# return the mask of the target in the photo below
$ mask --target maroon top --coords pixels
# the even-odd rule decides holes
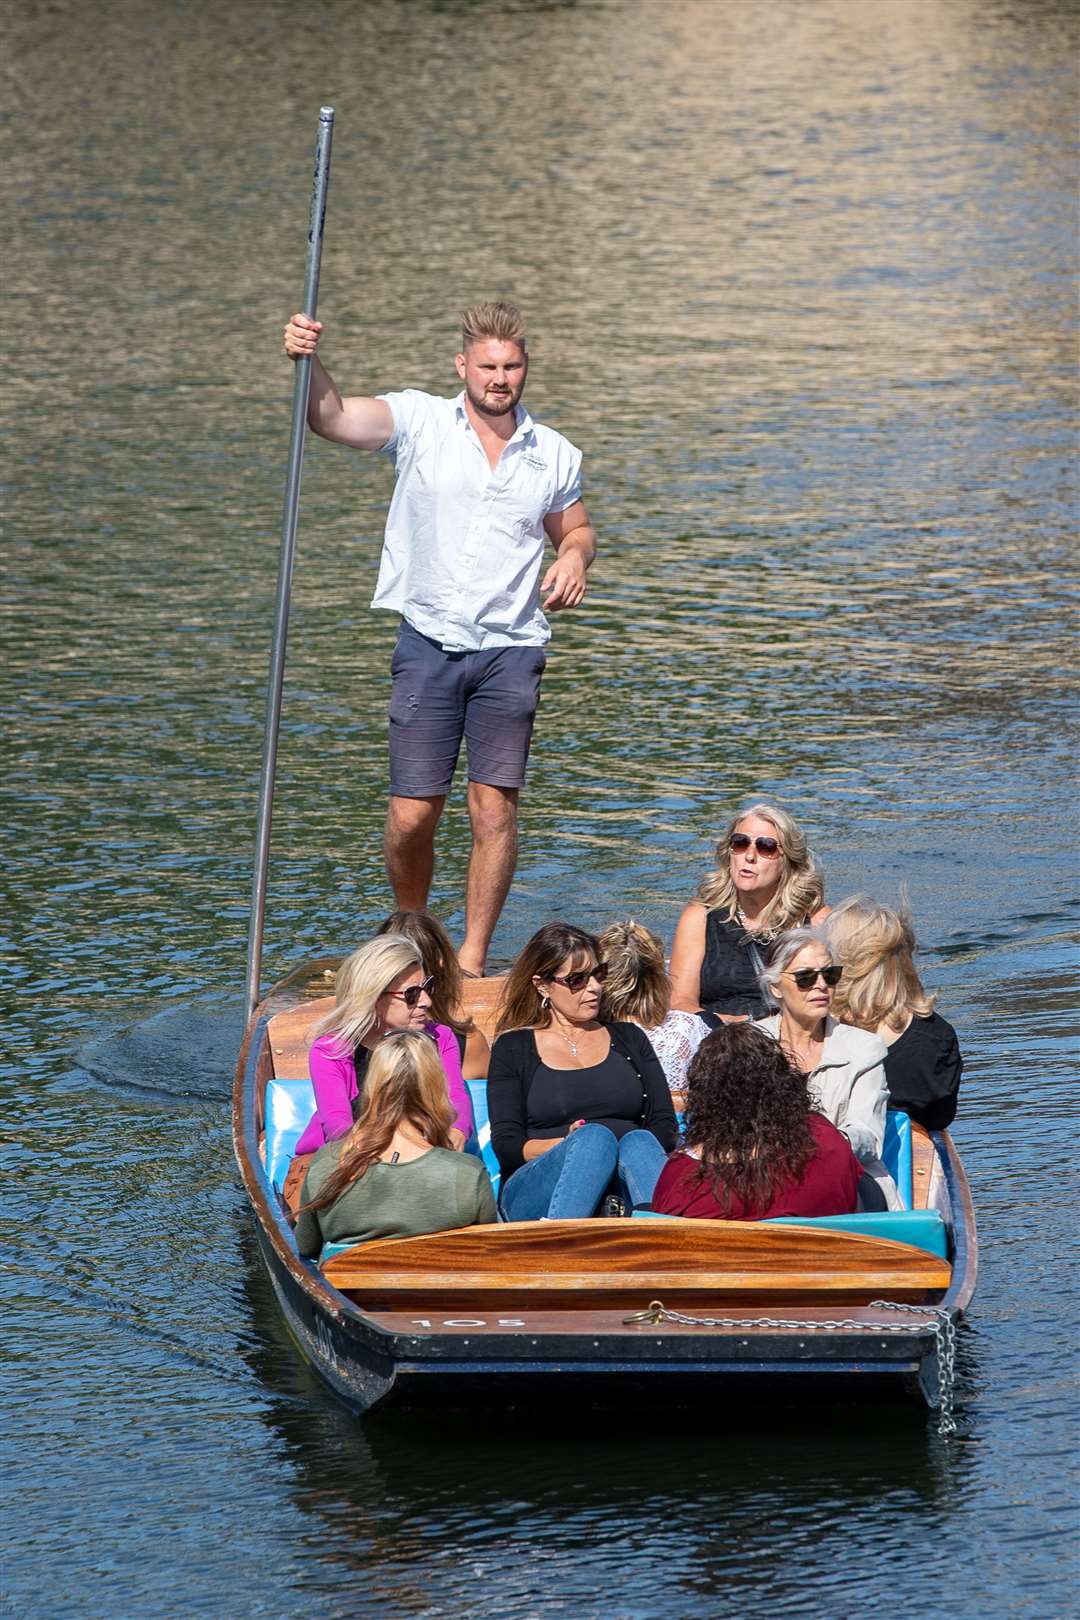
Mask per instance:
[[[757,1220],[780,1216],[823,1216],[855,1213],[857,1205],[857,1186],[862,1170],[845,1136],[823,1116],[812,1112],[808,1118],[817,1148],[799,1183],[789,1181],[780,1186],[766,1205],[747,1206],[739,1197],[733,1197],[730,1210],[723,1209],[708,1179],[699,1179],[700,1162],[685,1152],[675,1152],[668,1159],[655,1188],[651,1204],[656,1213],[714,1219]]]

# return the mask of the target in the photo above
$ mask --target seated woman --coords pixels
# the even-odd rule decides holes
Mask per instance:
[[[458,1047],[461,1071],[465,1079],[485,1078],[488,1072],[490,1049],[487,1039],[472,1018],[462,1013],[462,973],[452,944],[440,922],[427,911],[395,911],[377,929],[377,936],[393,933],[411,940],[420,951],[424,973],[434,981],[430,994],[431,1005],[430,1018],[435,1024],[451,1029]]]
[[[608,966],[601,1005],[603,1019],[631,1021],[644,1030],[664,1071],[670,1091],[680,1096],[686,1089],[687,1068],[710,1028],[697,1014],[671,1008],[671,983],[665,965],[662,943],[654,933],[633,920],[610,924],[598,937],[598,950]]]
[[[886,1045],[885,1078],[892,1106],[902,1109],[928,1129],[946,1130],[955,1117],[963,1064],[954,1028],[934,1011],[936,996],[926,994],[914,965],[915,936],[908,918],[887,907],[857,895],[842,902],[831,914],[824,933],[844,971],[834,1004],[835,1014],[846,1023],[875,1033]]]
[[[758,1220],[779,1216],[818,1216],[854,1213],[861,1170],[846,1138],[823,1116],[811,1110],[804,1077],[792,1066],[781,1047],[755,1026],[734,1023],[714,1030],[700,1047],[689,1068],[684,1150],[670,1156],[653,1193],[653,1210],[666,1214],[736,1220]]]
[[[665,1077],[646,1035],[633,1023],[604,1023],[600,1016],[601,991],[607,971],[594,936],[579,928],[555,922],[538,930],[510,969],[503,997],[488,1079],[488,1105],[494,1149],[502,1170],[501,1207],[508,1220],[591,1217],[606,1194],[621,1198],[624,1204],[646,1203],[678,1131]]]
[[[781,1010],[756,1026],[777,1040],[790,1061],[805,1076],[811,1107],[831,1121],[847,1138],[866,1175],[860,1197],[864,1208],[874,1208],[868,1177],[881,1192],[876,1207],[903,1208],[896,1186],[880,1157],[883,1148],[888,1096],[884,1075],[885,1045],[877,1036],[837,1021],[832,1015],[833,1002],[843,969],[835,964],[822,930],[802,927],[782,935],[774,946],[762,975],[762,986]]]
[[[767,804],[758,804],[736,816],[716,846],[716,868],[702,880],[696,898],[685,907],[677,926],[671,954],[672,1005],[678,1009],[707,1011],[716,1020],[763,1016],[769,1009],[758,980],[771,941],[790,928],[818,922],[826,916],[823,880],[801,832],[788,813]]]
[[[327,1242],[355,1243],[382,1237],[407,1237],[474,1224],[494,1222],[497,1218],[491,1183],[480,1160],[451,1150],[450,1134],[453,1111],[447,1094],[445,1076],[434,1044],[422,1031],[402,1031],[384,1036],[367,1067],[360,1115],[345,1137],[324,1146],[313,1158],[305,1180],[296,1231],[300,1254],[316,1258]]]
[[[347,1134],[361,1110],[366,1071],[375,1047],[388,1034],[405,1028],[425,1032],[436,1044],[452,1109],[451,1144],[460,1149],[474,1129],[471,1106],[461,1074],[457,1043],[451,1030],[430,1020],[432,981],[424,972],[419,948],[404,936],[384,935],[361,946],[341,963],[335,982],[335,1007],[314,1029],[308,1064],[316,1098],[316,1111],[297,1143],[297,1158]]]

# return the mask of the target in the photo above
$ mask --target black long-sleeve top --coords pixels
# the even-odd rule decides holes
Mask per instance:
[[[637,1127],[649,1130],[667,1152],[677,1141],[677,1126],[665,1075],[646,1035],[635,1024],[618,1022],[607,1025],[611,1038],[611,1053],[602,1063],[585,1069],[554,1070],[541,1063],[532,1029],[512,1030],[496,1038],[489,1066],[487,1097],[493,1147],[505,1179],[524,1163],[524,1143],[531,1139],[557,1140],[566,1137],[570,1123],[579,1119],[608,1126],[618,1138]]]
[[[963,1065],[955,1029],[935,1012],[927,1016],[914,1016],[906,1029],[888,1048],[884,1064],[891,1105],[904,1110],[915,1120],[932,1130],[948,1129],[955,1117]]]

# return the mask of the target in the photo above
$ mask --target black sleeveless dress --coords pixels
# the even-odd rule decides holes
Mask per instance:
[[[722,915],[718,908],[707,911],[705,951],[700,972],[699,994],[702,1011],[714,1014],[744,1014],[753,1019],[763,1017],[774,1010],[761,993],[757,978],[769,942],[748,934],[741,924]]]

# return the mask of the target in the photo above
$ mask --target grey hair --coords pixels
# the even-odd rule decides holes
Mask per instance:
[[[780,999],[776,991],[782,976],[792,962],[804,949],[813,944],[824,945],[832,962],[833,954],[824,926],[807,926],[788,930],[779,936],[769,951],[767,960],[758,977],[759,985],[765,998],[774,1006],[780,1006]]]

